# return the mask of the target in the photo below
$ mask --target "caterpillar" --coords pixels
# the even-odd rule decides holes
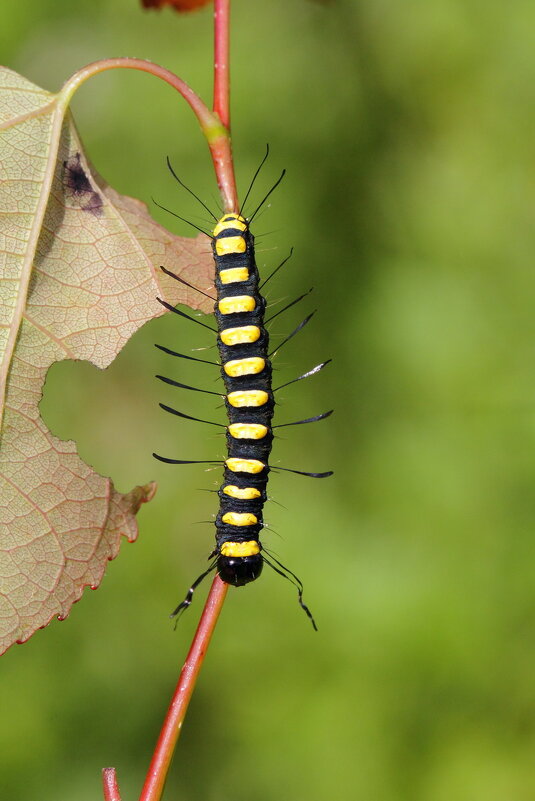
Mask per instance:
[[[212,561],[207,570],[198,577],[171,616],[176,616],[190,605],[195,589],[208,574],[215,569],[224,582],[238,588],[259,578],[265,563],[296,586],[299,603],[317,630],[315,620],[303,600],[303,586],[299,578],[261,545],[260,536],[263,526],[263,508],[266,501],[268,478],[271,470],[281,470],[319,478],[330,476],[333,472],[313,473],[270,466],[269,461],[274,435],[274,428],[317,421],[330,416],[332,410],[314,417],[274,426],[275,393],[284,386],[319,372],[330,360],[323,362],[304,374],[274,389],[272,385],[272,364],[267,323],[309,293],[302,295],[265,321],[266,301],[260,291],[287,259],[261,284],[255,259],[254,238],[249,227],[250,221],[238,213],[227,213],[217,220],[211,237],[215,268],[215,297],[214,313],[217,326],[217,344],[220,360],[219,365],[225,388],[225,403],[228,419],[227,426],[187,415],[163,404],[164,410],[183,418],[226,428],[227,457],[223,463],[224,470],[223,481],[218,491],[219,508],[215,522],[215,547],[209,557]],[[172,459],[153,453],[156,459],[170,464],[213,463],[204,461]],[[162,376],[156,376],[168,385],[205,392]],[[312,313],[278,346],[277,350],[303,328],[312,317]],[[169,310],[203,325],[201,321],[182,312],[157,298]],[[164,352],[187,359],[200,360],[157,345]],[[189,286],[184,280],[162,267],[164,272]],[[167,162],[174,177],[183,185]]]

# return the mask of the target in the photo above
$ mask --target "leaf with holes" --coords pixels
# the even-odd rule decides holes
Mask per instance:
[[[2,215],[0,219],[1,301],[0,336],[0,400],[4,406],[0,436],[0,653],[16,642],[23,642],[54,617],[65,617],[86,586],[98,587],[107,561],[117,555],[122,534],[132,541],[138,536],[135,515],[141,504],[153,497],[155,485],[138,486],[125,495],[116,491],[110,479],[100,476],[79,459],[73,442],[63,442],[52,435],[40,418],[38,407],[47,370],[53,362],[65,359],[87,359],[100,368],[108,366],[130,337],[144,322],[162,312],[154,297],[160,295],[173,305],[179,301],[208,312],[210,301],[193,299],[189,290],[156,270],[160,263],[206,290],[212,285],[213,267],[206,238],[186,239],[174,236],[154,222],[141,202],[118,194],[93,172],[84,155],[74,124],[56,95],[44,91],[10,70],[0,69],[0,184]]]

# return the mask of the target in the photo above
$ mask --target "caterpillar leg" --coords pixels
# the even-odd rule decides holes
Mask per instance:
[[[216,562],[213,562],[208,569],[201,574],[194,582],[189,589],[184,599],[170,615],[171,618],[176,617],[184,610],[188,608],[192,601],[193,595],[195,590],[200,584],[206,576],[214,570],[216,566]]]

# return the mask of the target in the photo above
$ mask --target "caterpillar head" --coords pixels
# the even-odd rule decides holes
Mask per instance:
[[[260,552],[260,547],[256,539],[246,542],[226,542],[222,544],[217,563],[218,574],[224,582],[233,586],[242,586],[254,580],[260,576],[263,566],[263,558]]]

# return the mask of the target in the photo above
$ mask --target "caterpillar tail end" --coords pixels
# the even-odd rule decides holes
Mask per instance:
[[[220,555],[217,562],[217,570],[220,578],[226,583],[236,587],[243,586],[257,579],[261,574],[263,567],[263,556],[259,553],[244,557],[224,556]]]

